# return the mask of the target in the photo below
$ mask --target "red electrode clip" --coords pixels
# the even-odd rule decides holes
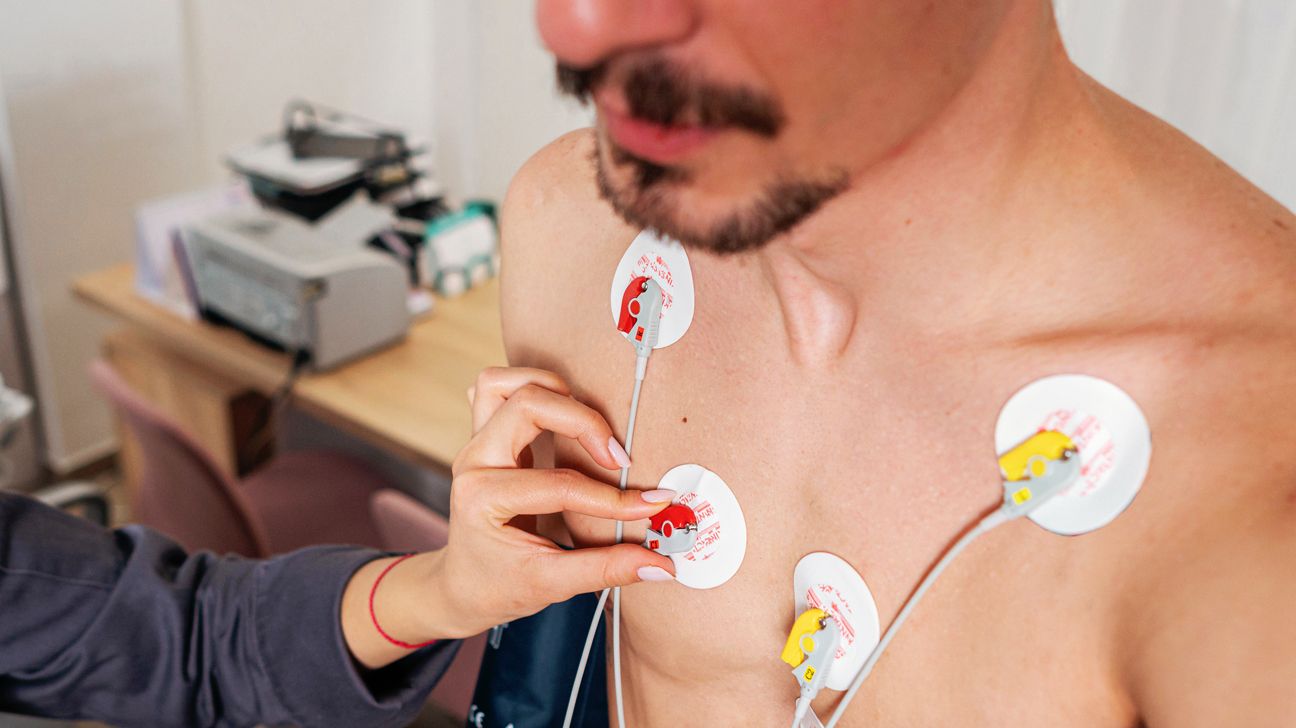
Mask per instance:
[[[618,330],[629,335],[634,326],[640,313],[637,298],[644,290],[649,277],[645,276],[638,276],[633,279],[624,291],[618,323]]]
[[[696,513],[686,505],[675,503],[651,517],[644,545],[648,549],[667,555],[674,553],[685,553],[692,550],[697,540],[698,525]]]

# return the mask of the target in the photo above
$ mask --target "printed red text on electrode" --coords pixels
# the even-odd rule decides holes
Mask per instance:
[[[710,548],[718,543],[721,536],[721,524],[718,520],[714,522],[709,522],[716,517],[715,507],[708,501],[699,501],[698,492],[687,492],[679,498],[678,502],[691,508],[697,516],[699,528],[697,539],[694,548],[683,557],[690,561],[705,561],[715,555],[718,550]]]
[[[1094,415],[1085,415],[1072,427],[1067,427],[1077,419],[1077,412],[1073,410],[1056,410],[1048,415],[1039,430],[1055,430],[1067,435],[1074,442],[1082,458],[1081,481],[1064,491],[1063,495],[1081,498],[1091,495],[1104,483],[1105,477],[1114,467],[1116,454],[1114,439]]]
[[[837,620],[842,636],[842,641],[834,654],[834,659],[840,660],[845,658],[847,649],[853,644],[856,638],[856,633],[850,620],[853,610],[842,592],[829,584],[821,583],[806,590],[807,603],[811,606],[823,610],[831,615]],[[819,593],[824,594],[822,598]]]
[[[645,253],[636,260],[630,275],[631,279],[643,275],[650,275],[658,281],[663,286],[663,313],[671,308],[673,301],[672,293],[674,285],[673,276],[669,265],[660,254],[652,256]]]

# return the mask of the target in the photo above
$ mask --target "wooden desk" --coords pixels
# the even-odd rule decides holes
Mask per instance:
[[[326,373],[304,373],[294,386],[294,404],[339,427],[425,467],[448,465],[472,434],[466,391],[482,368],[505,363],[498,313],[498,283],[493,281],[458,298],[438,301],[432,314],[414,323],[405,342]],[[240,393],[251,391],[267,395],[282,384],[289,370],[289,358],[255,343],[232,329],[186,320],[135,294],[133,265],[125,264],[85,276],[74,282],[75,295],[125,322],[128,328],[105,341],[105,354],[140,392],[177,418],[233,472],[238,472],[238,440],[246,431],[237,403]]]

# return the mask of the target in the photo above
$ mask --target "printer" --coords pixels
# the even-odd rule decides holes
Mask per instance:
[[[404,338],[409,327],[408,272],[394,259],[353,241],[336,239],[294,217],[270,210],[227,212],[184,227],[182,235],[182,252],[197,309],[208,319],[231,325],[261,341],[304,358],[317,370],[327,369]]]

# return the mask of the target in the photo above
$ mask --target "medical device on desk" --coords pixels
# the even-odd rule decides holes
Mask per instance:
[[[282,132],[230,150],[224,159],[232,170],[246,177],[258,198],[268,206],[284,210],[309,221],[316,221],[363,189],[374,200],[381,199],[401,208],[438,206],[442,203],[438,184],[429,178],[427,143],[410,139],[399,129],[319,104],[296,100],[286,105]],[[411,211],[411,216],[426,219],[431,211]]]
[[[205,318],[229,324],[273,346],[307,356],[315,369],[327,369],[402,339],[410,326],[407,273],[393,258],[349,242],[332,240],[294,217],[268,210],[227,213],[184,228],[183,243],[197,306]]]

